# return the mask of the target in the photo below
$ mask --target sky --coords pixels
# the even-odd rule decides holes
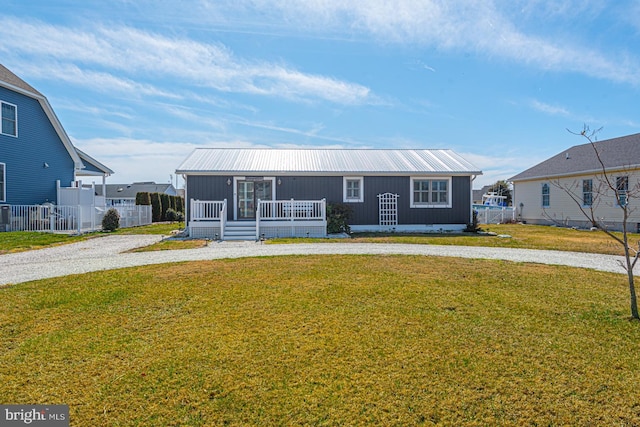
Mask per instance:
[[[174,171],[196,147],[361,148],[453,149],[484,172],[474,182],[474,189],[508,178],[584,140],[568,131],[580,132],[585,125],[598,131],[599,140],[640,133],[640,0],[495,0],[188,0],[174,1],[152,0],[3,0],[0,16],[0,62],[47,97],[73,144],[115,171],[106,183],[152,181],[183,186]]]

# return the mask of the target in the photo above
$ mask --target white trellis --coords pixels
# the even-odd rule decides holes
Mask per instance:
[[[377,195],[379,202],[379,226],[396,226],[398,222],[397,201],[399,194],[385,193]]]

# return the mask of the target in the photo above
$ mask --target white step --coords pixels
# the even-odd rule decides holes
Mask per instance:
[[[256,226],[255,222],[227,222],[225,229],[224,236],[224,240],[256,240]]]

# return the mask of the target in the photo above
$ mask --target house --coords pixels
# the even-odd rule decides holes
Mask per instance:
[[[159,193],[174,196],[179,194],[173,185],[169,183],[163,184],[158,184],[154,182],[135,182],[131,184],[108,184],[103,188],[97,187],[96,191],[99,196],[106,195],[106,206],[128,206],[135,205],[136,195],[141,192],[154,193]],[[106,188],[106,192],[102,191]]]
[[[59,195],[59,188],[69,186],[86,176],[94,178],[99,177],[104,181],[113,171],[83,152],[74,147],[45,96],[2,65],[0,65],[0,99],[2,118],[0,137],[0,204],[19,205],[36,205],[45,203],[60,204]]]
[[[622,213],[614,191],[604,184],[603,166],[614,187],[625,197],[634,190],[637,198],[640,179],[640,134],[636,134],[595,142],[594,146],[589,143],[573,146],[511,178],[514,189],[514,205],[518,211],[517,216],[519,220],[531,224],[552,224],[581,227],[591,227],[593,223],[589,222],[583,212],[589,213],[592,209],[596,217],[611,230],[621,230]],[[640,230],[640,209],[630,209],[631,216],[628,221],[633,231]],[[629,203],[639,203],[630,197]]]
[[[226,227],[235,226],[239,223],[252,224],[257,235],[268,237],[291,235],[299,236],[326,235],[325,204],[343,203],[350,206],[352,213],[349,223],[352,231],[387,231],[424,232],[444,230],[462,230],[472,219],[472,181],[481,171],[456,153],[447,149],[395,150],[373,149],[284,149],[200,148],[193,151],[175,171],[185,179],[188,228],[192,236],[201,233],[211,235],[211,228],[207,229],[207,220],[214,216],[218,220],[208,224],[221,237],[228,234]],[[218,205],[205,205],[210,202]]]

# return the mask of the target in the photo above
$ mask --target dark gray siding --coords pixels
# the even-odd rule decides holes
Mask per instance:
[[[364,203],[349,203],[353,210],[351,225],[369,225],[378,224],[378,194],[389,192],[399,195],[398,206],[399,224],[466,224],[470,222],[471,202],[471,181],[469,176],[452,177],[452,208],[410,208],[410,177],[364,176]],[[326,199],[328,203],[343,203],[343,177],[339,176],[276,176],[281,182],[276,188],[276,199],[281,200],[293,199],[304,200],[313,200]],[[229,204],[229,219],[233,219],[233,185],[227,185],[226,181],[230,178],[233,182],[233,176],[187,176],[187,190],[189,199],[210,200],[222,200],[226,198]]]
[[[191,199],[198,200],[221,201],[227,198],[228,204],[228,219],[233,220],[233,184],[227,185],[228,178],[233,182],[233,176],[187,176],[186,182],[187,196],[188,200],[184,201],[189,204]]]
[[[6,202],[10,204],[38,204],[46,202],[56,202],[56,180],[60,180],[62,186],[69,186],[74,179],[74,165],[72,159],[48,118],[37,100],[4,88],[0,87],[0,100],[13,104],[17,106],[17,138],[0,134],[0,163],[6,163],[6,187],[7,197]],[[49,167],[44,167],[45,162]]]

